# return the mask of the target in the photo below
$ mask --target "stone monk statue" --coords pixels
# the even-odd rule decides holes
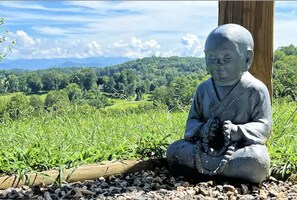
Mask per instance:
[[[209,79],[199,85],[194,95],[186,124],[186,128],[184,138],[171,144],[168,148],[166,154],[168,163],[170,168],[175,174],[194,177],[196,174],[213,175],[240,179],[255,183],[259,183],[266,179],[269,174],[270,160],[267,148],[265,144],[271,132],[272,120],[271,107],[269,93],[265,85],[248,72],[252,62],[254,53],[253,50],[254,42],[251,34],[248,30],[241,26],[236,24],[226,24],[218,27],[212,31],[206,39],[205,48],[205,56],[207,71],[212,75]]]

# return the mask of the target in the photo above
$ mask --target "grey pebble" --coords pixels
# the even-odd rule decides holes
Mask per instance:
[[[155,168],[155,171],[144,170],[140,172],[130,173],[114,176],[107,178],[102,177],[93,181],[88,180],[84,182],[66,183],[59,187],[57,185],[43,186],[35,186],[31,188],[27,186],[23,186],[19,188],[10,188],[0,191],[0,199],[42,199],[46,200],[59,199],[102,199],[106,200],[111,199],[149,200],[158,199],[219,199],[223,200],[228,199],[237,199],[241,200],[258,199],[264,198],[267,193],[267,199],[276,199],[284,195],[289,199],[297,199],[297,184],[287,181],[280,181],[272,177],[265,181],[260,185],[256,185],[245,183],[235,183],[208,181],[195,183],[180,177],[173,177],[166,168]]]

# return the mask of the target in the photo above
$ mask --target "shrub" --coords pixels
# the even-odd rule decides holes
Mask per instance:
[[[12,96],[7,105],[6,110],[11,118],[13,119],[17,119],[28,114],[30,110],[30,106],[28,98],[23,94],[21,93],[22,94],[17,94],[13,96]]]
[[[89,91],[85,91],[84,96],[83,94],[84,102],[85,102],[90,105],[97,108],[102,108],[107,106],[111,104],[108,101],[107,97],[104,96],[100,91],[96,89],[93,89]]]
[[[76,102],[82,98],[82,92],[79,86],[79,85],[76,84],[76,83],[72,83],[70,84],[66,87],[67,95],[68,93],[68,98],[71,103],[75,103]]]
[[[35,113],[41,113],[43,110],[44,106],[44,102],[40,96],[38,95],[32,95],[29,100],[30,102],[30,104],[33,109]]]
[[[56,90],[54,91],[50,91],[47,95],[45,99],[44,105],[46,109],[46,110],[51,111],[66,111],[69,106],[69,101],[67,92],[63,90]]]

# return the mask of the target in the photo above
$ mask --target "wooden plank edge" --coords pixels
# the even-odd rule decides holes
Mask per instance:
[[[19,187],[27,185],[29,187],[41,185],[49,185],[55,183],[66,182],[70,183],[79,181],[82,182],[86,180],[94,180],[102,177],[106,178],[112,175],[117,175],[130,172],[135,172],[143,170],[151,170],[157,167],[161,167],[167,165],[166,159],[162,158],[161,159],[139,160],[131,160],[111,161],[107,161],[96,164],[86,165],[80,166],[73,168],[62,170],[51,170],[40,172],[28,173],[20,177],[17,175],[6,176],[0,177],[0,190],[6,189],[10,187]]]

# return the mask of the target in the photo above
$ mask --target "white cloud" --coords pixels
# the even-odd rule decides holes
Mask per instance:
[[[188,34],[184,36],[181,39],[182,44],[185,45],[186,49],[192,49],[193,47],[195,48],[198,44],[199,46],[199,40],[197,36],[193,34]]]
[[[16,2],[12,2],[13,1],[9,2],[0,2],[0,5],[6,7],[14,8],[23,9],[38,9],[43,10],[47,9],[45,7],[38,4],[23,4]]]
[[[36,56],[40,58],[40,57],[45,58],[49,58],[47,59],[54,57],[61,57],[57,55],[61,55],[62,53],[62,52],[61,48],[57,47],[53,47],[51,48],[45,49],[41,49],[38,51],[33,52],[34,57]]]
[[[83,40],[79,39],[74,41],[67,41],[55,39],[55,40],[50,39],[32,38],[29,34],[22,30],[18,30],[12,35],[11,39],[15,39],[17,44],[14,48],[10,56],[16,58],[50,58],[73,57],[82,58],[86,57],[107,56],[124,56],[128,57],[137,58],[155,55],[160,55],[160,46],[157,41],[153,39],[147,40],[142,40],[136,37],[132,37],[127,41],[122,40],[117,42],[114,42],[106,46],[102,46],[99,42],[94,40],[90,41]]]
[[[47,58],[70,57],[84,57],[97,56],[101,55],[101,51],[100,46],[97,42],[94,41],[89,43],[86,43],[80,40],[75,41],[70,43],[55,39],[55,40],[50,39],[34,38],[29,35],[29,34],[22,30],[19,30],[15,33],[11,34],[11,40],[15,40],[16,44],[13,48],[10,57],[19,58]]]
[[[108,49],[106,53],[111,56],[124,56],[134,58],[138,58],[156,55],[158,56],[160,54],[159,50],[160,46],[156,40],[150,39],[152,40],[142,41],[142,40],[135,37],[133,37],[127,42],[123,41],[123,40],[116,42],[115,42],[108,46]]]
[[[88,56],[86,57],[89,57],[102,56],[103,52],[101,46],[98,42],[94,41],[91,42],[87,44],[86,45],[86,53]]]
[[[77,8],[84,10],[80,15],[75,15],[71,12],[49,12],[43,13],[29,12],[25,9],[20,9],[30,7],[42,10],[50,11],[52,8],[37,4],[19,3],[13,2],[12,5],[7,1],[2,6],[9,5],[12,7],[20,8],[13,12],[3,9],[1,11],[1,15],[8,19],[9,23],[19,24],[22,23],[26,24],[30,23],[31,27],[40,34],[56,34],[71,38],[72,36],[77,38],[79,34],[86,33],[90,37],[94,39],[98,33],[104,34],[104,38],[110,42],[112,37],[118,37],[118,40],[123,39],[127,39],[135,35],[145,35],[153,33],[155,39],[160,31],[175,32],[187,32],[200,29],[200,34],[206,34],[205,29],[200,27],[213,23],[205,24],[203,19],[210,17],[216,22],[217,8],[217,1],[208,2],[190,1],[181,2],[175,1],[143,1],[139,2],[135,1],[118,1],[114,2],[104,1],[67,1],[62,3],[70,10]],[[76,30],[73,27],[57,26],[62,23],[75,24]],[[34,23],[37,20],[43,20],[43,26]]]
[[[113,1],[115,2],[109,1],[69,1],[64,3],[67,5],[74,6],[80,6],[88,8],[93,10],[97,12],[104,13],[110,12],[111,10],[120,11],[124,11],[136,13],[141,14],[146,14],[153,13],[158,15],[158,17],[164,15],[164,13],[174,14],[179,13],[183,16],[185,13],[192,14],[187,11],[193,12],[191,11],[195,10],[200,12],[195,12],[195,14],[202,16],[213,16],[214,14],[212,13],[214,9],[216,10],[218,6],[218,1]]]
[[[34,53],[38,48],[39,42],[42,40],[36,39],[35,39],[22,30],[19,30],[14,33],[10,32],[9,36],[7,38],[8,43],[12,43],[13,40],[15,43],[16,44],[12,46],[11,52],[8,53],[8,57],[19,58],[33,58],[31,57],[35,54]]]
[[[103,45],[97,40],[85,40],[87,39],[69,40],[65,41],[64,39],[54,39],[34,38],[24,31],[23,30],[19,30],[12,34],[12,39],[16,40],[17,45],[13,49],[13,51],[10,56],[16,58],[47,58],[70,57],[84,58],[85,57],[108,56],[122,56],[134,58],[140,58],[154,55],[157,56],[172,56],[176,55],[185,56],[201,56],[202,50],[201,43],[196,34],[187,34],[181,37],[181,44],[173,48],[162,49],[162,46],[154,39],[143,40],[134,36],[126,40],[121,40],[104,45]]]
[[[102,56],[103,55],[103,51],[100,44],[96,41],[87,42],[82,40],[76,40],[75,42],[64,44],[63,47],[65,51],[65,53],[63,57],[75,57],[79,58],[90,57]]]
[[[5,25],[13,25],[11,29],[15,30],[13,36],[18,44],[14,48],[13,53],[8,55],[12,58],[23,57],[69,57],[108,56],[118,56],[141,57],[153,55],[166,56],[178,55],[183,56],[201,56],[205,39],[211,30],[217,26],[218,2],[214,1],[60,1],[54,3],[45,1],[23,2],[0,2],[1,16],[5,18]],[[275,23],[274,27],[275,47],[291,44],[297,45],[297,41],[295,23],[296,25],[297,2],[290,2],[276,1]]]
[[[4,2],[0,2],[0,6],[11,8],[24,9],[29,9],[40,10],[56,12],[80,12],[84,10],[81,8],[61,8],[53,8],[47,7],[37,4],[34,2],[29,2],[23,3],[25,2],[11,1],[6,1]]]
[[[196,35],[192,34],[187,34],[181,38],[181,42],[184,46],[184,51],[182,53],[183,56],[201,56],[202,52],[203,52],[203,48],[201,44],[201,43]]]
[[[16,34],[16,45],[21,46],[26,49],[31,50],[35,48],[36,46],[36,41],[25,32],[21,30],[17,30],[15,36]]]
[[[62,28],[57,27],[53,27],[37,26],[33,26],[32,29],[37,31],[42,34],[49,35],[63,35],[67,34],[67,30],[66,30]]]
[[[137,57],[141,57],[153,55],[178,55],[181,51],[180,42],[180,38],[187,33],[197,33],[201,41],[208,34],[209,30],[216,26],[217,14],[217,1],[206,2],[202,1],[91,1],[65,1],[57,3],[54,7],[48,2],[10,2],[0,3],[1,11],[1,15],[7,19],[9,25],[20,26],[20,30],[26,30],[27,35],[30,35],[36,43],[35,50],[31,50],[33,57],[44,56],[49,56],[45,53],[61,57],[70,55],[80,57],[103,55],[107,56],[112,55]],[[29,52],[22,54],[18,54],[18,56],[28,56]],[[70,10],[83,11],[79,13],[75,13]],[[22,45],[16,49],[19,49],[26,46]],[[34,12],[29,12],[29,9],[34,9]],[[194,49],[188,49],[188,51],[194,51]],[[12,12],[10,9],[17,8]],[[82,42],[77,43],[78,39]],[[204,22],[208,19],[208,23]],[[21,50],[26,52],[26,49]]]

